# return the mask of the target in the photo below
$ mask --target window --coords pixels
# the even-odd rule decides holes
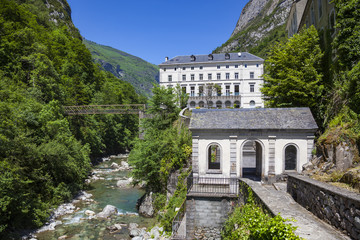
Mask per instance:
[[[221,96],[221,87],[222,86],[218,85],[219,87],[217,89],[217,96]]]
[[[182,70],[186,70],[186,67],[183,67]]]
[[[191,67],[191,70],[194,70],[194,67]]]
[[[194,81],[195,79],[195,75],[193,74],[191,74],[191,81]]]
[[[240,101],[235,101],[234,104],[234,108],[240,108]]]
[[[199,96],[203,96],[204,94],[204,87],[203,86],[199,86]]]
[[[217,101],[216,104],[216,108],[222,108],[222,102],[221,101]]]
[[[250,92],[254,92],[254,84],[250,84]]]
[[[203,80],[203,74],[199,74],[199,80]]]
[[[230,59],[230,54],[229,53],[225,53],[225,59]]]
[[[193,86],[191,87],[190,96],[193,97],[195,96],[195,87]]]
[[[213,144],[209,146],[208,153],[208,169],[215,169],[220,170],[220,155],[221,153],[219,145],[215,144]]]
[[[190,102],[190,108],[195,108],[196,105],[194,101]]]
[[[238,68],[238,65],[235,65],[235,68]]]
[[[217,73],[217,80],[220,80],[221,78],[221,74],[219,73]]]
[[[186,87],[182,87],[182,93],[185,94],[186,94]]]
[[[244,67],[247,68],[247,64],[245,64]]]
[[[236,72],[235,75],[235,79],[239,79],[239,73]]]
[[[199,69],[202,70],[203,68],[203,66],[200,66]]]
[[[254,79],[254,72],[250,72],[250,79]]]
[[[230,78],[230,73],[226,73],[226,80],[229,80]]]
[[[168,81],[171,82],[172,80],[172,75],[168,75]]]
[[[212,74],[210,72],[208,75],[208,80],[212,80]]]
[[[253,100],[251,100],[249,104],[251,108],[252,106],[252,108],[255,107],[255,101]]]
[[[229,65],[226,65],[226,68],[229,68]]]
[[[295,146],[291,145],[285,148],[285,170],[296,170],[297,160],[297,150]]]
[[[310,10],[310,13],[311,23],[309,24],[314,25],[315,25],[315,17],[314,6],[313,2],[312,2]]]
[[[226,88],[226,96],[230,96],[230,85],[227,85]]]
[[[259,67],[259,64],[256,64],[256,67]]]
[[[220,65],[217,65],[217,69],[220,69]]]
[[[318,0],[318,5],[319,19],[322,17],[322,9],[323,11],[322,6],[322,0]]]
[[[230,108],[231,106],[231,102],[230,101],[226,101],[225,104],[225,108]]]
[[[239,94],[239,85],[235,85],[235,96],[238,96]]]
[[[204,108],[205,105],[203,101],[200,101],[199,103],[199,107],[202,108]]]
[[[176,69],[178,68],[174,68],[174,71],[178,70]]]
[[[186,81],[186,75],[184,75],[186,74],[182,75],[182,81]]]
[[[165,73],[166,69],[166,68],[164,68],[163,70]]]

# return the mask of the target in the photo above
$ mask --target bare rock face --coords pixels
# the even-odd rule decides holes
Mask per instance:
[[[269,35],[271,31],[280,26],[285,25],[293,2],[293,0],[250,0],[243,9],[235,28],[228,42],[221,47],[215,50],[217,52],[230,52],[239,50],[242,51],[248,51],[252,47],[257,46],[258,42]],[[262,21],[266,16],[268,21]],[[238,37],[236,35],[242,32]]]
[[[335,157],[336,166],[337,170],[339,170],[343,171],[351,167],[353,162],[354,156],[354,155],[347,144],[343,143],[341,143],[337,146],[336,147],[336,159]]]
[[[147,194],[143,197],[139,207],[139,214],[140,214],[146,217],[153,217],[154,215],[154,208],[153,204],[154,200],[153,197],[153,193],[151,192]]]

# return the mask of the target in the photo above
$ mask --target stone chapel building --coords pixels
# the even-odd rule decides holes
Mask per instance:
[[[312,151],[314,146],[314,135],[318,127],[311,113],[309,108],[249,108],[247,109],[193,109],[189,127],[192,132],[193,149],[192,160],[194,177],[225,178],[236,178],[250,176],[256,176],[260,178],[265,182],[274,180],[283,174],[289,172],[302,172],[302,166],[310,160]]]

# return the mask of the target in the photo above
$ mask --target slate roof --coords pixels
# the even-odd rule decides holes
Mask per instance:
[[[212,54],[213,56],[213,60],[209,60],[207,55],[194,55],[196,59],[195,61],[192,61],[190,55],[184,56],[177,56],[167,61],[160,64],[160,66],[163,65],[183,64],[190,63],[194,63],[217,62],[230,61],[228,62],[235,61],[264,61],[263,59],[247,52],[241,52],[241,56],[240,57],[238,53],[229,53],[230,57],[229,59],[225,59],[225,53],[217,54]]]
[[[312,130],[316,131],[318,127],[309,108],[251,108],[247,109],[193,109],[189,129],[236,129],[253,130],[257,129],[290,130]]]

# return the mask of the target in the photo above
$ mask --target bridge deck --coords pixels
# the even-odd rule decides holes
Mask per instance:
[[[64,110],[65,114],[70,115],[79,115],[100,114],[139,114],[141,115],[145,110],[145,105],[143,104],[124,104],[120,105],[92,105],[70,106],[64,106]]]

